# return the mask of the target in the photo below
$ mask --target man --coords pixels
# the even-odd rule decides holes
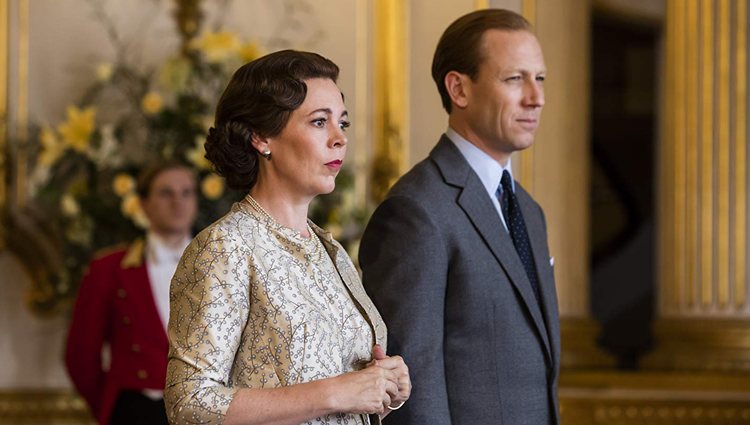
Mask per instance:
[[[192,170],[177,162],[167,162],[147,169],[138,181],[138,190],[143,210],[150,223],[145,240],[137,240],[124,249],[116,249],[93,260],[82,282],[73,314],[66,349],[66,367],[75,386],[101,424],[167,424],[163,401],[168,351],[166,328],[169,317],[169,285],[180,257],[189,242],[197,211],[196,178]],[[109,356],[101,356],[104,346],[108,346]]]
[[[531,146],[544,102],[543,84],[545,67],[541,49],[526,20],[514,12],[494,9],[469,13],[451,24],[440,39],[431,69],[449,119],[446,132],[429,155],[396,183],[370,220],[361,243],[360,258],[365,286],[389,327],[389,353],[402,355],[410,366],[414,388],[409,402],[386,419],[389,424],[483,424],[543,425],[559,423],[556,391],[559,366],[559,323],[552,265],[548,250],[543,211],[510,175],[510,155]]]

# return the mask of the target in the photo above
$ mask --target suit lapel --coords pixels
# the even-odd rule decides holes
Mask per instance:
[[[546,349],[547,354],[552,358],[552,353],[548,334],[539,304],[536,299],[522,263],[517,253],[510,237],[503,227],[502,223],[483,185],[459,151],[447,137],[443,136],[430,155],[441,171],[446,183],[463,188],[457,200],[458,205],[466,214],[500,265],[508,276],[511,283],[519,294],[536,327]]]
[[[559,358],[559,329],[557,297],[553,269],[549,262],[549,254],[546,242],[546,227],[540,214],[537,210],[530,197],[521,186],[517,185],[518,198],[524,218],[526,222],[540,284],[540,289],[543,306],[543,312],[547,326],[555,358]]]

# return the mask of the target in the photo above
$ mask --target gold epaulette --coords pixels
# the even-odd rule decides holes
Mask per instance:
[[[112,254],[113,253],[124,250],[128,245],[128,243],[120,243],[113,245],[102,248],[96,251],[93,255],[93,260],[97,260]]]
[[[120,264],[122,269],[140,267],[143,265],[145,248],[145,242],[143,238],[139,238],[132,242],[128,248],[127,251]]]

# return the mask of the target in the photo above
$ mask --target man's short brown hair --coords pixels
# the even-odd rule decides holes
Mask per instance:
[[[150,164],[141,171],[138,177],[136,191],[141,199],[145,199],[149,196],[154,181],[163,172],[174,169],[181,169],[186,171],[193,175],[196,179],[195,170],[185,163],[176,159],[168,159]]]
[[[483,59],[481,48],[482,37],[486,31],[493,29],[508,31],[531,31],[531,25],[524,17],[514,12],[503,9],[483,9],[464,15],[452,23],[445,31],[439,41],[433,58],[432,69],[432,76],[438,88],[444,109],[449,113],[451,112],[452,102],[445,86],[445,77],[451,70],[467,75],[474,81],[478,73],[479,67]]]

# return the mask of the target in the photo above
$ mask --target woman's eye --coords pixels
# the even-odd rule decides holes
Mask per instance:
[[[350,127],[351,123],[348,121],[342,121],[339,123],[340,129],[344,131],[348,128]]]
[[[326,120],[325,118],[320,118],[312,121],[312,123],[314,126],[319,127],[321,128],[325,126]]]

